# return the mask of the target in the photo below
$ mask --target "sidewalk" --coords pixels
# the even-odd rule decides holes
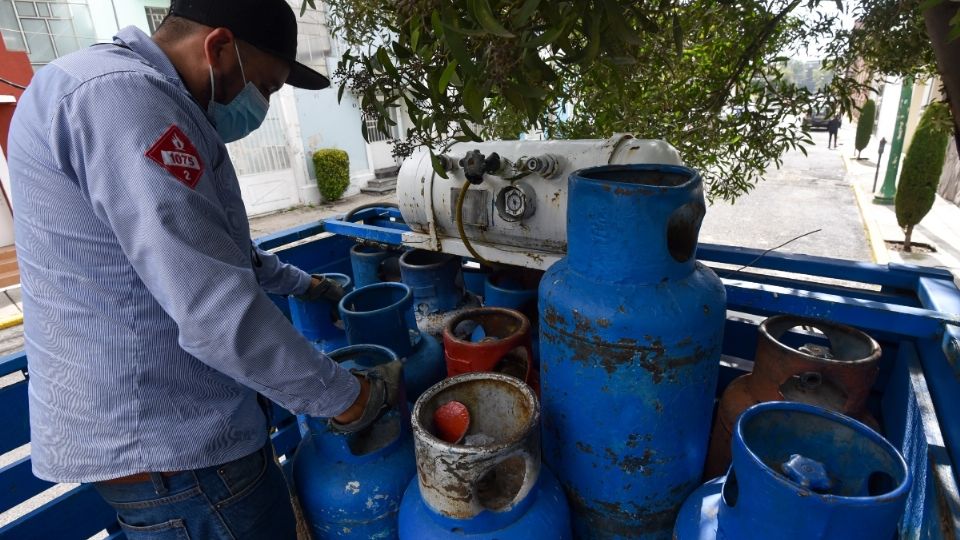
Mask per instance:
[[[903,241],[904,233],[897,222],[894,205],[874,204],[872,190],[877,164],[876,144],[880,137],[874,137],[862,156],[869,159],[857,160],[853,142],[855,138],[856,123],[841,129],[838,137],[844,144],[840,147],[847,173],[847,179],[853,185],[875,261],[880,264],[901,263],[949,269],[955,276],[960,276],[960,208],[937,195],[932,209],[914,230],[912,241],[931,245],[937,250],[933,253],[904,253],[890,248],[886,241]],[[883,182],[888,157],[886,153],[882,158],[877,187],[878,192]]]

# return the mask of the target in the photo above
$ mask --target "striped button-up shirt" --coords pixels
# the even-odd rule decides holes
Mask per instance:
[[[355,378],[312,347],[282,315],[265,293],[296,294],[309,288],[310,276],[262,251],[252,254],[249,228],[236,174],[224,145],[204,109],[191,96],[163,51],[143,32],[129,27],[118,34],[114,44],[99,45],[61,58],[38,71],[18,105],[9,136],[9,162],[13,191],[16,239],[23,289],[25,347],[29,360],[29,398],[33,468],[38,477],[53,481],[90,482],[146,471],[179,471],[224,463],[259,449],[266,440],[265,419],[257,401],[257,391],[294,412],[324,417],[339,414],[352,404],[360,389]]]

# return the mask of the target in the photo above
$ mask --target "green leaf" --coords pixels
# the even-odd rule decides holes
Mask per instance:
[[[517,36],[502,26],[493,13],[488,0],[472,0],[471,3],[474,8],[474,15],[481,26],[488,32],[495,35],[506,38],[512,38]]]
[[[431,13],[431,24],[435,35],[437,39],[441,39],[444,37],[443,26],[440,14],[438,10],[434,9]]]
[[[338,90],[337,101],[339,104],[342,100],[342,98],[346,88],[346,83],[342,83],[344,84],[341,84]]]
[[[439,156],[438,157],[431,148],[429,152],[433,169],[437,175],[445,179],[448,178],[442,162]]]
[[[482,85],[478,83],[476,78],[472,78],[467,81],[462,94],[463,105],[467,112],[475,122],[482,123],[483,119],[483,102],[486,96],[488,90],[485,90]]]
[[[449,84],[451,79],[456,72],[456,68],[459,62],[454,58],[446,67],[440,77],[438,83],[438,90],[440,94],[444,94]]]
[[[303,0],[303,2],[301,6],[300,15],[301,17],[305,14],[308,4],[310,8],[315,9],[316,10],[314,0]]]
[[[419,25],[414,25],[411,23],[412,27],[410,33],[410,46],[412,50],[416,51],[418,46],[421,33]]]
[[[566,56],[562,61],[568,64],[578,63],[585,67],[592,62],[597,56],[600,50],[601,42],[601,18],[597,15],[589,17],[589,27],[587,17],[584,18],[584,31],[587,41],[587,45],[582,49]]]
[[[480,29],[469,29],[461,27],[457,24],[450,24],[444,23],[445,30],[449,30],[465,36],[485,36],[489,34],[486,30]],[[450,34],[447,31],[446,34]]]
[[[522,47],[529,48],[537,48],[554,42],[566,31],[568,31],[566,24],[549,28],[540,34],[521,44]]]
[[[393,77],[399,78],[399,72],[393,64],[386,49],[382,46],[377,49],[376,58],[387,73]]]
[[[548,91],[535,85],[527,83],[528,84],[519,84],[514,86],[514,88],[520,96],[531,98],[543,99],[548,95]]]
[[[523,26],[535,11],[541,0],[526,0],[516,12],[511,19],[511,24],[515,27],[519,27]]]
[[[526,106],[523,95],[520,92],[519,88],[523,87],[523,85],[519,85],[509,84],[511,85],[506,85],[500,88],[500,91],[503,96],[508,102],[519,110],[525,110]]]
[[[481,139],[468,125],[465,119],[461,118],[457,120],[460,128],[467,137],[474,141],[480,141]]]

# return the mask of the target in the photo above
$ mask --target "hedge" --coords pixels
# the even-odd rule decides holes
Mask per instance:
[[[349,166],[349,157],[347,152],[339,149],[321,149],[314,152],[312,157],[316,175],[317,186],[324,200],[331,202],[340,199],[350,183]]]

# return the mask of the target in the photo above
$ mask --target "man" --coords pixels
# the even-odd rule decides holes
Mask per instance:
[[[837,138],[839,129],[841,125],[841,121],[839,116],[835,116],[830,119],[827,126],[828,134],[828,148],[837,148]]]
[[[331,418],[334,426],[350,432],[368,426],[395,398],[399,366],[352,375],[318,352],[285,320],[263,291],[337,300],[343,291],[253,247],[237,179],[224,144],[257,129],[267,112],[269,96],[285,83],[312,90],[330,85],[324,77],[296,62],[296,17],[284,0],[174,0],[170,15],[152,39],[134,27],[120,31],[114,41],[66,56],[39,71],[19,104],[10,133],[10,166],[16,210],[17,247],[23,283],[26,348],[30,363],[29,401],[34,474],[50,481],[91,483],[115,509],[128,538],[294,538],[294,522],[286,485],[273,457],[257,392],[295,412]]]

